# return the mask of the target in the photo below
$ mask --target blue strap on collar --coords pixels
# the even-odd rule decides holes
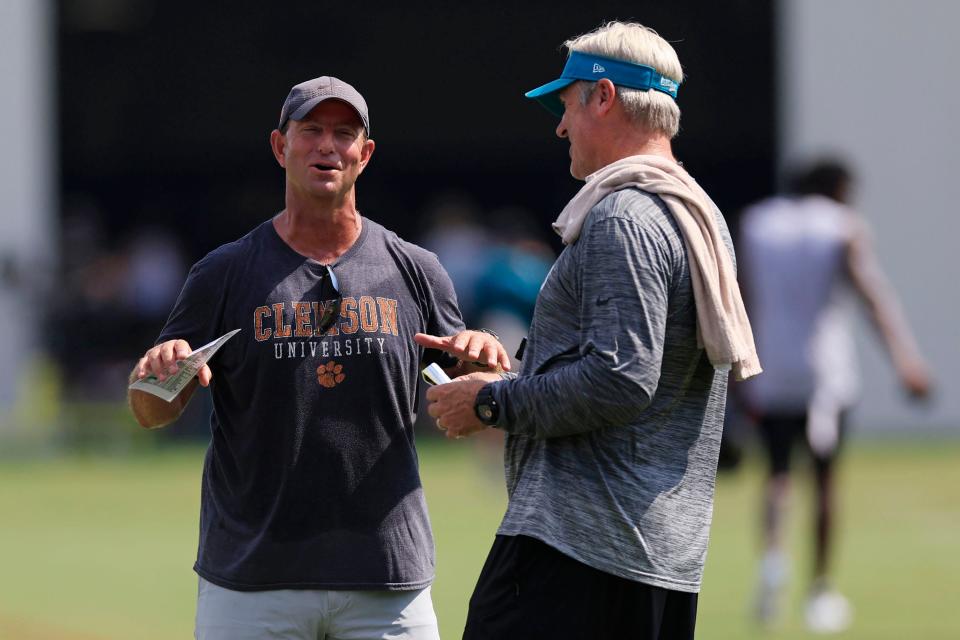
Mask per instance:
[[[656,90],[676,98],[680,83],[664,76],[649,66],[576,51],[571,51],[560,78],[526,93],[526,97],[537,100],[546,108],[557,116],[562,116],[564,108],[556,93],[578,80],[595,81],[605,77],[616,85],[641,90]]]

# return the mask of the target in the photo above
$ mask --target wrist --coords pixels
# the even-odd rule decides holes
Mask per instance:
[[[501,408],[493,393],[494,383],[489,383],[480,388],[476,396],[474,403],[474,412],[476,416],[481,422],[487,426],[497,426],[501,416]]]

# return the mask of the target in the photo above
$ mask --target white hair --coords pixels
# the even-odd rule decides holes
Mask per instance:
[[[646,65],[679,84],[683,78],[683,71],[676,53],[669,43],[657,34],[654,30],[639,24],[611,21],[593,31],[567,40],[564,45],[570,52],[575,51]],[[617,96],[628,115],[636,122],[653,131],[660,132],[672,138],[679,132],[680,111],[676,101],[669,95],[656,90],[641,90],[617,86]],[[580,92],[581,102],[585,104],[592,93],[595,83],[582,80]]]

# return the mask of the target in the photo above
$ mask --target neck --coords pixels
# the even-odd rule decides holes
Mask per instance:
[[[650,155],[662,157],[672,162],[678,162],[673,155],[671,141],[666,135],[644,135],[633,137],[625,137],[615,141],[607,148],[608,152],[605,158],[606,162],[603,166],[624,158],[637,155]]]
[[[672,151],[671,138],[664,133],[651,131],[630,121],[624,113],[613,114],[613,120],[598,131],[594,131],[595,147],[598,151],[598,165],[596,170],[627,157],[638,155],[650,155],[662,157],[672,162],[677,163]]]
[[[304,200],[296,197],[288,188],[286,196],[286,208],[273,219],[274,228],[283,241],[300,254],[327,264],[333,262],[353,246],[360,234],[362,227],[362,218],[355,206],[355,199],[353,189],[343,198],[338,201],[330,200]]]

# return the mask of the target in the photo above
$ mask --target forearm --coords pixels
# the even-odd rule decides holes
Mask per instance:
[[[128,389],[128,403],[132,413],[140,426],[150,429],[166,426],[176,420],[182,413],[199,384],[198,380],[194,377],[173,401],[167,402],[158,397],[146,392],[134,389]],[[136,368],[130,375],[130,384],[138,379]]]
[[[902,370],[923,362],[920,352],[898,305],[894,302],[894,306],[879,307],[871,305],[870,314],[874,325],[877,331],[881,336],[893,363],[897,370]]]
[[[500,427],[508,433],[521,434],[543,439],[580,434],[595,430],[626,425],[634,422],[649,405],[656,388],[656,377],[643,375],[633,367],[617,368],[598,355],[585,357],[541,374],[520,377],[495,384],[494,395],[501,407]]]
[[[848,270],[855,288],[863,301],[871,321],[886,347],[895,366],[900,370],[923,360],[894,291],[881,269],[864,234],[852,241],[848,254]]]

